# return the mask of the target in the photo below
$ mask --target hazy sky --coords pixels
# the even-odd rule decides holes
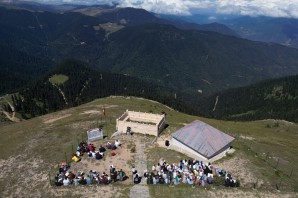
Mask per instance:
[[[298,0],[32,0],[34,1],[52,3],[65,3],[88,4],[99,4],[106,3],[111,4],[111,2],[119,3],[119,7],[130,7],[141,8],[157,13],[166,14],[170,14],[189,15],[195,13],[203,13],[226,14],[230,14],[249,15],[254,16],[258,15],[278,17],[283,17],[298,18]]]

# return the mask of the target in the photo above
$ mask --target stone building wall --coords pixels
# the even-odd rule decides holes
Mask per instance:
[[[129,111],[128,110],[117,119],[116,120],[116,130],[121,132],[124,133],[126,132],[128,126],[131,127],[132,132],[137,133],[147,134],[151,135],[158,136],[160,132],[164,129],[165,125],[165,115],[163,115],[148,113]]]

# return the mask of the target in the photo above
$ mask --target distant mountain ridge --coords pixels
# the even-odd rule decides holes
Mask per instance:
[[[290,18],[285,18],[259,17],[254,17],[244,16],[246,17],[241,17],[233,19],[221,21],[223,23],[233,30],[239,35],[244,38],[257,41],[270,42],[279,43],[287,46],[292,47],[298,48],[298,19]]]
[[[125,74],[134,77],[142,78],[150,83],[155,83],[175,91],[177,99],[189,101],[195,101],[203,96],[209,95],[230,88],[248,85],[266,79],[275,78],[298,73],[298,50],[284,47],[280,45],[254,42],[213,32],[190,29],[179,29],[173,25],[152,23],[148,24],[136,24],[131,26],[127,25],[115,31],[109,31],[111,24],[119,25],[116,18],[110,22],[108,18],[104,19],[99,16],[93,17],[74,12],[53,13],[49,12],[36,12],[0,7],[0,46],[4,46],[0,50],[1,60],[5,60],[6,64],[0,64],[0,70],[7,69],[10,61],[17,60],[22,56],[34,57],[40,59],[41,64],[35,64],[37,70],[46,72],[53,64],[68,58],[74,58],[86,62],[102,71]],[[143,10],[131,9],[117,9],[114,14],[121,10],[124,16],[137,16],[146,13],[148,20],[155,16]],[[26,71],[28,61],[23,61],[23,68],[18,65],[18,70],[26,76],[31,74]],[[8,48],[21,53],[11,53],[15,56],[6,56],[3,50]],[[8,88],[0,93],[10,92]],[[38,70],[39,66],[45,70]],[[6,81],[12,81],[8,77]]]
[[[173,26],[158,24],[148,24],[123,29],[109,36],[109,42],[106,49],[100,58],[100,68],[108,71],[136,76],[159,83],[163,85],[187,92],[191,92],[195,97],[200,97],[199,90],[205,95],[230,88],[247,85],[261,80],[289,75],[298,72],[298,50],[287,48],[283,46],[258,42],[252,42],[247,40],[215,33],[191,30],[182,30]]]

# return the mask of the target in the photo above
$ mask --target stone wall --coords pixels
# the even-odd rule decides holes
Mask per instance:
[[[137,133],[147,134],[151,135],[158,136],[160,132],[164,129],[165,125],[165,115],[163,115],[148,113],[129,111],[128,110],[117,119],[116,120],[116,130],[121,132],[126,133],[127,127],[131,127],[132,132]]]

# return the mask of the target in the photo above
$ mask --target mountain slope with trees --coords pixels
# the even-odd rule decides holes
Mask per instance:
[[[100,68],[113,72],[126,74],[161,83],[163,85],[195,94],[198,90],[202,90],[204,96],[222,90],[251,84],[261,80],[289,75],[298,73],[298,50],[287,48],[283,46],[250,41],[230,36],[225,36],[217,33],[189,30],[182,30],[170,25],[154,24],[147,24],[123,29],[109,36],[109,40],[108,47],[100,59]]]
[[[47,71],[53,65],[61,60],[74,57],[104,71],[115,73],[120,73],[144,79],[148,82],[153,82],[163,86],[168,87],[176,92],[176,97],[183,100],[194,101],[203,96],[227,89],[251,84],[266,79],[275,78],[298,73],[298,50],[289,48],[279,45],[250,41],[231,36],[224,35],[208,31],[188,30],[177,28],[171,25],[159,24],[151,24],[135,25],[131,27],[126,27],[114,33],[108,33],[101,25],[110,22],[98,16],[94,17],[72,12],[61,13],[39,12],[31,12],[24,10],[9,9],[0,7],[0,38],[1,72],[3,77],[9,65],[11,71],[19,70],[20,75],[5,77],[5,82],[12,85],[4,85],[0,93],[5,93],[14,91],[20,85],[13,80],[20,78],[20,84],[25,84],[29,80]],[[26,56],[31,60],[39,59],[39,63],[33,64],[24,61],[16,67],[9,63],[21,58],[17,56]],[[141,10],[134,10],[126,9],[124,13],[131,11],[136,14],[145,12]],[[14,56],[6,56],[6,49],[13,51]],[[27,71],[38,71],[35,76]],[[155,17],[149,13],[148,17]]]
[[[13,104],[17,112],[21,114],[23,118],[29,118],[66,108],[76,106],[80,104],[88,102],[97,98],[107,97],[111,95],[132,96],[144,97],[145,98],[155,100],[174,108],[180,111],[184,111],[193,114],[194,110],[190,108],[184,103],[174,98],[174,95],[172,91],[163,87],[147,83],[133,77],[99,71],[92,69],[85,63],[80,62],[80,61],[68,60],[55,67],[55,69],[45,76],[31,83],[12,97]],[[64,79],[56,82],[53,80],[53,76],[58,78],[62,76]],[[9,111],[9,106],[3,108]]]
[[[282,119],[295,122],[298,122],[298,75],[287,77],[277,79],[264,81],[250,86],[227,90],[201,100],[198,104],[198,109],[201,115],[218,119],[237,120],[247,120],[270,119],[268,118],[277,119]]]

